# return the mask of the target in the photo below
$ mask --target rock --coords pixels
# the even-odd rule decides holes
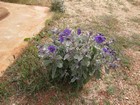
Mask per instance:
[[[126,97],[124,98],[127,100],[130,98]]]

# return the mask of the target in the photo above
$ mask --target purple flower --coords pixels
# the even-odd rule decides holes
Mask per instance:
[[[111,56],[115,56],[116,54],[117,53],[113,50],[109,48],[105,47],[102,49],[106,54],[109,54]]]
[[[109,48],[104,47],[103,50],[105,53],[109,52]]]
[[[62,43],[66,37],[70,35],[71,34],[71,30],[67,29],[64,30],[64,31],[59,34],[59,41]]]
[[[71,30],[67,29],[66,28],[63,32],[63,33],[65,36],[69,36],[71,34]]]
[[[50,52],[52,53],[56,51],[56,47],[53,45],[52,45],[48,46],[49,53]]]
[[[61,34],[59,37],[59,40],[61,43],[64,42],[64,38]]]
[[[103,34],[97,34],[95,37],[95,41],[99,44],[100,44],[106,40],[106,39]]]
[[[62,37],[65,36],[64,32],[62,32],[58,35]]]
[[[77,31],[77,34],[80,35],[81,34],[81,30],[80,27]]]

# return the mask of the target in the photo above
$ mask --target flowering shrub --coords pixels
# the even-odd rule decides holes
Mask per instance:
[[[95,75],[95,76],[99,76],[101,71],[101,69],[103,66],[107,72],[110,68],[114,68],[118,65],[116,65],[117,60],[116,53],[113,49],[112,46],[114,40],[109,40],[108,42],[106,38],[103,34],[99,33],[95,35],[94,35],[90,32],[82,32],[80,28],[76,31],[66,28],[65,30],[61,31],[57,29],[52,30],[53,34],[52,42],[42,45],[38,46],[39,51],[39,55],[43,60],[48,70],[49,78],[50,76],[50,81],[57,82],[64,82],[69,83],[77,87],[82,87],[85,82],[92,76]]]

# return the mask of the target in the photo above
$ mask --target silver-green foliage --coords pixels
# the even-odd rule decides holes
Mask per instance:
[[[112,41],[107,42],[105,41],[102,43],[98,43],[99,40],[91,33],[87,32],[81,32],[81,30],[77,31],[72,30],[68,29],[63,30],[65,31],[55,30],[53,30],[53,33],[52,42],[42,45],[38,46],[39,50],[39,55],[43,60],[45,65],[46,65],[48,72],[51,81],[56,82],[65,82],[67,83],[76,85],[76,87],[82,87],[85,82],[87,82],[87,80],[94,75],[98,77],[100,77],[101,68],[103,64],[107,72],[110,66],[115,67],[116,57],[114,50],[112,50],[110,45]],[[105,37],[100,34],[101,35],[96,35],[98,36]],[[107,48],[107,51],[103,49]]]

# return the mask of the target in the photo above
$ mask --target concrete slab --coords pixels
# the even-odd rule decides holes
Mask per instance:
[[[0,13],[2,14],[1,10],[8,10],[8,12],[9,14],[4,16],[0,21],[0,76],[2,76],[3,72],[12,64],[14,60],[13,55],[16,56],[18,56],[22,50],[24,48],[27,46],[27,42],[24,42],[24,39],[28,37],[32,37],[40,32],[41,30],[45,25],[45,20],[51,18],[51,13],[49,12],[49,8],[45,7],[33,6],[23,5],[15,4],[0,2],[0,8],[4,8],[2,9],[0,9]]]

